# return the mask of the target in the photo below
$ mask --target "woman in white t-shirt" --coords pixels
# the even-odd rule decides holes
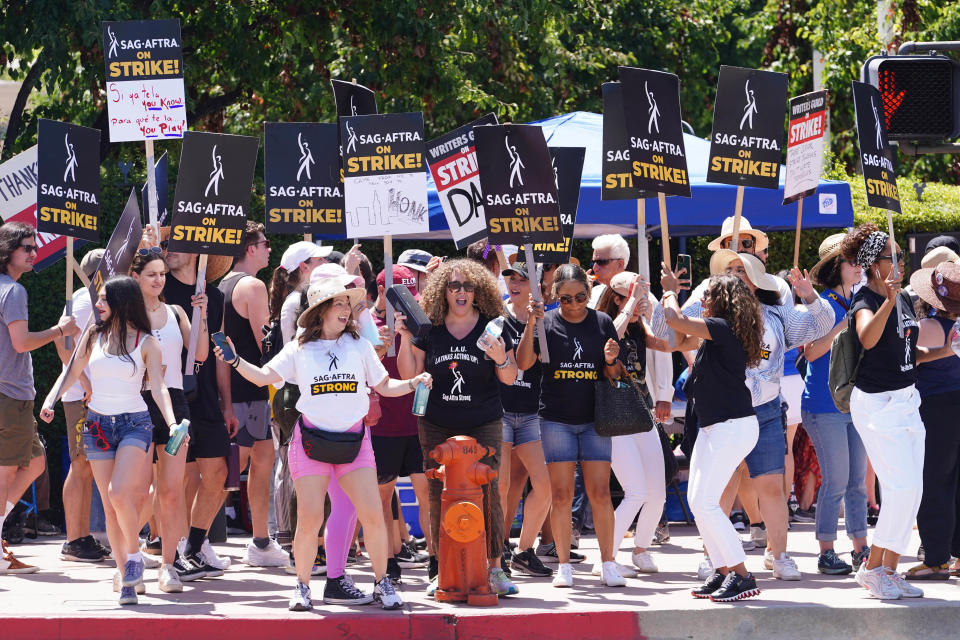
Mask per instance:
[[[363,299],[364,289],[346,289],[337,279],[326,279],[312,284],[307,292],[308,306],[296,323],[305,330],[262,368],[235,357],[227,362],[248,380],[262,386],[287,382],[299,385],[301,395],[296,407],[302,414],[291,439],[288,460],[298,498],[298,520],[294,543],[294,559],[305,558],[309,561],[296,563],[298,582],[290,604],[290,610],[303,611],[312,609],[309,584],[317,536],[324,517],[324,499],[331,476],[335,478],[353,503],[364,531],[365,544],[370,554],[376,580],[372,597],[386,609],[400,608],[403,603],[386,574],[387,554],[386,526],[382,515],[372,445],[362,422],[369,408],[368,387],[383,396],[394,397],[412,392],[420,381],[431,387],[431,376],[425,373],[408,380],[394,380],[389,377],[369,342],[360,338],[353,316],[353,307]],[[302,432],[304,428],[329,433],[362,432],[362,442],[354,460],[344,464],[332,464],[315,459],[304,450]],[[215,348],[216,356],[224,360],[221,349]]]

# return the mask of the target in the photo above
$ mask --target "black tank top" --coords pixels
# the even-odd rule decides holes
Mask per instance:
[[[241,279],[248,274],[235,273],[223,279],[218,287],[224,296],[224,333],[230,337],[239,356],[255,366],[259,366],[261,359],[261,353],[257,340],[254,336],[250,324],[249,319],[242,316],[235,310],[232,300],[234,289]],[[268,400],[269,394],[267,387],[262,387],[255,385],[244,378],[235,370],[231,369],[231,390],[232,402],[237,403],[264,400]]]

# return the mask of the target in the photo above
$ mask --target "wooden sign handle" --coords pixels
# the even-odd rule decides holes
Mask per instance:
[[[649,282],[650,279],[649,258],[649,246],[646,238],[645,207],[645,199],[637,199],[637,230],[638,252],[638,273],[645,276]]]
[[[393,283],[393,258],[392,235],[388,234],[383,237],[384,245],[384,260],[385,288],[389,288]],[[385,301],[385,317],[387,326],[391,334],[394,332],[394,310],[388,298],[384,295]],[[396,356],[395,340],[390,340],[388,346],[387,354],[390,358]]]
[[[70,236],[66,236],[66,260],[65,297],[65,315],[72,315],[72,300],[74,280],[73,278],[74,272],[74,238]],[[65,350],[72,350],[72,338],[68,336],[64,339]]]
[[[799,198],[798,203],[795,237],[793,264],[795,267],[799,268],[799,260],[800,240],[802,216],[803,198]]]
[[[740,226],[743,203],[744,187],[742,186],[737,186],[735,210],[732,237],[730,247],[734,252],[739,253],[739,238]]]
[[[660,219],[662,250],[663,262],[668,266],[672,267],[670,251],[670,243],[666,209],[665,193],[658,192],[659,215]]]
[[[191,327],[186,362],[184,368],[184,375],[193,375],[196,357],[196,352],[199,335],[199,329],[201,321],[201,311],[200,307],[193,307],[191,319]],[[208,258],[207,254],[201,254],[198,258],[197,282],[195,290],[195,295],[201,295],[205,292],[206,280],[206,274]]]
[[[531,296],[535,302],[542,303],[542,297],[539,282],[537,276],[537,268],[533,254],[533,246],[532,242],[528,241],[524,243],[526,265],[526,269],[529,276]],[[546,336],[543,324],[543,319],[539,319],[537,323],[538,343],[539,341],[541,362],[546,364],[550,362]]]
[[[898,333],[900,337],[904,336],[903,314],[901,312],[901,296],[897,295],[896,306]],[[894,228],[893,226],[892,213],[887,209],[887,220],[888,232],[891,242],[891,248],[895,243]],[[895,252],[892,247],[891,252],[891,257],[892,273],[895,279],[899,274],[899,267],[897,257]]]
[[[145,143],[148,200],[147,206],[149,217],[149,224],[153,227],[156,240],[159,244],[160,238],[158,224],[158,203],[155,171],[154,148],[154,140],[147,139]]]

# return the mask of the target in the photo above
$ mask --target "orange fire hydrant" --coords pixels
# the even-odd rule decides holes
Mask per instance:
[[[426,471],[427,478],[444,481],[441,505],[439,548],[439,566],[438,587],[435,594],[436,601],[463,602],[475,606],[493,606],[498,604],[498,596],[489,588],[487,548],[484,523],[482,485],[492,482],[498,473],[478,460],[495,453],[493,449],[477,443],[473,437],[455,435],[429,453],[430,457],[443,466]]]

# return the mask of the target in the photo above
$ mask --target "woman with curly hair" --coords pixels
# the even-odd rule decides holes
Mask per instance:
[[[468,259],[458,259],[442,263],[433,274],[421,295],[421,304],[433,326],[428,334],[414,338],[404,323],[403,314],[397,314],[395,329],[402,337],[397,359],[398,370],[402,376],[413,377],[425,371],[433,377],[434,389],[429,397],[425,415],[418,420],[419,434],[425,465],[429,468],[439,466],[428,455],[436,446],[457,435],[466,435],[495,450],[494,455],[485,457],[482,462],[499,471],[503,426],[499,384],[512,385],[517,374],[512,342],[507,334],[481,349],[478,343],[488,322],[504,313],[496,280],[482,264]],[[483,486],[484,519],[488,551],[490,587],[497,595],[512,595],[519,592],[500,567],[503,538],[503,518],[497,481]],[[442,481],[429,480],[429,506],[432,544],[430,565],[434,568],[439,536]],[[432,595],[436,588],[436,577],[432,575],[427,595]]]
[[[920,396],[915,385],[918,375],[917,364],[952,355],[949,344],[936,348],[918,346],[919,329],[909,296],[900,289],[904,273],[903,254],[894,239],[870,223],[858,227],[847,235],[840,249],[845,259],[860,266],[867,274],[867,283],[855,293],[851,306],[856,332],[863,349],[858,374],[850,399],[851,417],[879,479],[884,503],[875,530],[869,556],[856,573],[856,581],[878,599],[898,599],[902,597],[922,597],[923,591],[907,582],[897,570],[900,555],[906,552],[922,495],[925,430],[919,409]],[[895,253],[898,266],[892,263]]]
[[[760,428],[746,381],[746,371],[759,365],[762,359],[764,324],[759,301],[739,278],[729,275],[714,275],[708,282],[702,302],[702,318],[689,318],[682,315],[675,295],[680,286],[676,278],[665,278],[663,302],[665,321],[677,333],[702,339],[690,376],[700,428],[691,456],[688,496],[704,545],[715,567],[715,572],[701,587],[691,592],[694,597],[725,601],[739,600],[759,594],[754,577],[745,567],[745,554],[735,528],[720,505],[721,494],[740,463],[758,442]]]
[[[611,438],[598,435],[594,429],[595,383],[602,377],[614,378],[619,373],[617,332],[609,315],[587,307],[591,289],[585,272],[575,264],[564,264],[555,271],[554,292],[561,306],[544,314],[542,304],[531,302],[528,313],[541,318],[549,352],[549,362],[541,362],[541,391],[539,413],[541,421],[541,439],[552,489],[551,523],[559,565],[552,585],[556,587],[572,587],[573,578],[570,560],[571,514],[576,462],[581,462],[586,493],[592,507],[601,560],[594,572],[606,586],[625,586],[625,581],[615,560],[614,539],[614,513],[609,490],[611,467]],[[531,331],[523,333],[518,350],[518,364],[524,370],[531,368],[539,356],[539,346]]]

